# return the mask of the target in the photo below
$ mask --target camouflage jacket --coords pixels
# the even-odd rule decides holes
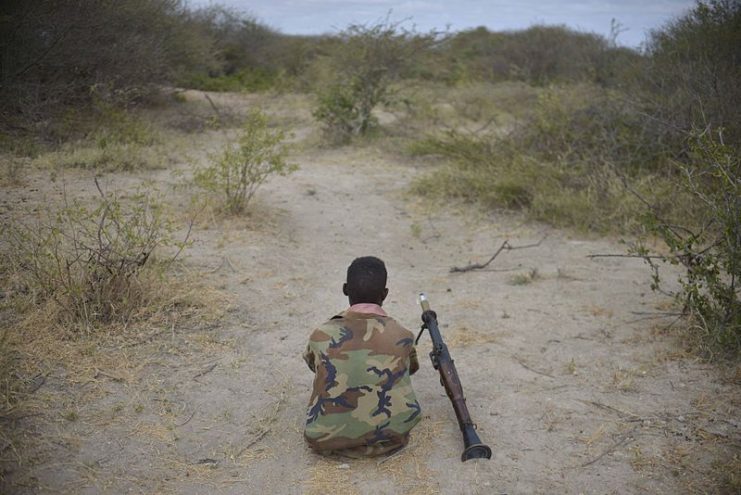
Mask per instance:
[[[409,431],[419,422],[421,410],[411,385],[410,375],[419,368],[412,334],[390,317],[348,310],[334,317],[311,334],[304,358],[315,375],[312,394],[308,405],[305,433],[306,440],[314,450],[320,451],[362,448],[367,446],[381,448],[377,452],[385,451],[384,446],[400,446],[406,444]]]

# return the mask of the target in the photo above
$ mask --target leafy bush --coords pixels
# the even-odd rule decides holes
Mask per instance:
[[[147,286],[147,279],[158,271],[153,259],[156,248],[164,246],[176,246],[182,249],[186,243],[173,240],[174,226],[164,218],[161,206],[151,193],[139,192],[125,202],[116,196],[103,193],[99,187],[100,197],[94,207],[88,207],[76,200],[69,202],[54,215],[50,214],[33,224],[14,222],[3,225],[3,253],[9,266],[6,270],[15,274],[17,293],[28,295],[34,303],[51,303],[65,320],[89,329],[103,323],[119,322],[126,323],[152,299],[156,296]]]
[[[209,78],[232,80],[249,77],[250,72],[265,74],[277,72],[273,51],[282,36],[267,26],[259,22],[255,17],[221,5],[212,5],[190,12],[191,20],[210,42],[214,55],[212,64],[201,66],[191,66],[199,75]]]
[[[388,19],[373,25],[351,25],[339,34],[340,43],[335,46],[329,60],[332,75],[330,81],[319,81],[318,102],[314,117],[323,124],[326,134],[335,141],[344,142],[358,135],[364,135],[376,127],[377,121],[371,112],[380,104],[388,103],[393,93],[391,84],[408,71],[415,54],[433,44],[437,37],[434,33],[422,35],[402,28],[398,23],[391,23]]]
[[[231,213],[238,213],[244,210],[256,191],[273,174],[285,175],[296,169],[285,161],[286,148],[283,144],[285,133],[281,130],[272,130],[268,127],[267,116],[258,110],[251,113],[243,126],[242,133],[237,142],[228,145],[223,154],[215,159],[209,166],[196,171],[194,181],[196,185],[210,191],[223,194],[225,210]]]
[[[648,62],[638,81],[637,96],[645,110],[653,117],[653,123],[674,140],[677,146],[684,144],[686,136],[696,127],[703,128],[708,125],[714,128],[724,128],[725,143],[737,149],[741,148],[741,52],[741,4],[736,0],[711,0],[698,2],[688,13],[651,34],[647,48]]]
[[[37,120],[56,105],[71,105],[89,101],[92,87],[112,101],[126,102],[138,98],[150,90],[152,84],[170,81],[185,68],[200,65],[207,66],[212,56],[210,42],[192,22],[180,0],[105,0],[90,2],[63,0],[52,2],[28,2],[21,0],[8,0],[0,8],[0,50],[3,54],[0,78],[4,90],[0,96],[4,115],[16,119],[21,112],[23,117]]]
[[[318,95],[318,104],[313,114],[316,119],[323,123],[325,135],[337,143],[347,142],[352,136],[365,134],[377,127],[378,122],[371,110],[378,104],[382,102],[380,95],[371,94],[361,102],[362,84],[348,86],[338,84],[328,87]]]
[[[675,163],[680,172],[676,181],[677,191],[682,191],[691,198],[692,215],[684,218],[681,222],[666,219],[648,200],[643,199],[650,207],[644,221],[650,232],[665,242],[670,252],[667,260],[684,268],[684,275],[680,278],[681,288],[675,296],[703,342],[707,354],[738,358],[741,352],[741,157],[730,148],[723,144],[720,133],[715,136],[708,131],[692,137],[692,155],[690,164]],[[658,270],[648,249],[640,242],[632,251],[644,257],[654,270],[653,288],[659,290],[661,282]]]

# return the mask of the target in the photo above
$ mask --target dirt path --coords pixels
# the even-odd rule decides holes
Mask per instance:
[[[673,340],[660,330],[671,320],[645,318],[669,306],[649,291],[647,271],[638,260],[612,258],[588,259],[587,254],[623,252],[624,247],[613,241],[583,239],[509,216],[458,211],[404,196],[409,182],[419,171],[414,164],[373,147],[307,150],[293,157],[301,169],[289,177],[272,180],[259,193],[251,216],[199,225],[186,263],[231,297],[230,310],[219,326],[171,330],[128,351],[115,350],[120,376],[90,375],[97,391],[88,397],[85,379],[67,390],[62,369],[52,374],[41,391],[57,401],[57,406],[34,420],[32,437],[52,439],[39,444],[38,455],[10,478],[16,493],[368,493],[660,493],[671,494],[712,487],[719,472],[712,464],[738,451],[738,386],[722,379],[715,369],[681,356]],[[422,369],[412,380],[425,415],[406,450],[388,462],[323,459],[309,452],[302,440],[303,417],[312,377],[300,356],[311,328],[347,305],[340,289],[346,267],[355,256],[374,254],[386,261],[390,275],[387,311],[415,332],[419,323],[416,293],[426,290],[439,316],[480,434],[495,453],[490,461],[459,462],[462,443],[451,407],[426,356],[430,340],[421,340]],[[506,238],[516,247],[544,239],[538,247],[502,253],[487,270],[450,274],[449,267],[487,259]],[[77,410],[74,422],[58,411]]]

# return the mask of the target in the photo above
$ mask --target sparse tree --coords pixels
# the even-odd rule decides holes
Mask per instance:
[[[318,91],[318,104],[313,116],[323,123],[328,134],[339,141],[345,141],[357,135],[365,135],[378,124],[372,112],[379,104],[388,103],[393,93],[392,84],[413,71],[415,55],[435,44],[441,37],[435,32],[423,34],[402,27],[400,23],[391,22],[387,19],[371,25],[351,25],[339,34],[339,40],[328,60],[333,78]]]

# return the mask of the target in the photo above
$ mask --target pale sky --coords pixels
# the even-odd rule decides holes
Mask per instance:
[[[626,29],[617,40],[620,44],[637,47],[644,41],[647,32],[678,16],[696,4],[694,0],[524,0],[520,1],[492,0],[409,0],[403,1],[375,0],[189,0],[189,5],[196,7],[216,3],[232,7],[255,16],[259,21],[287,34],[319,34],[336,32],[350,24],[365,24],[380,20],[391,10],[391,21],[410,19],[406,26],[416,25],[418,31],[443,30],[449,25],[452,32],[482,26],[494,31],[525,28],[534,24],[565,24],[575,29],[608,35],[613,17]]]

